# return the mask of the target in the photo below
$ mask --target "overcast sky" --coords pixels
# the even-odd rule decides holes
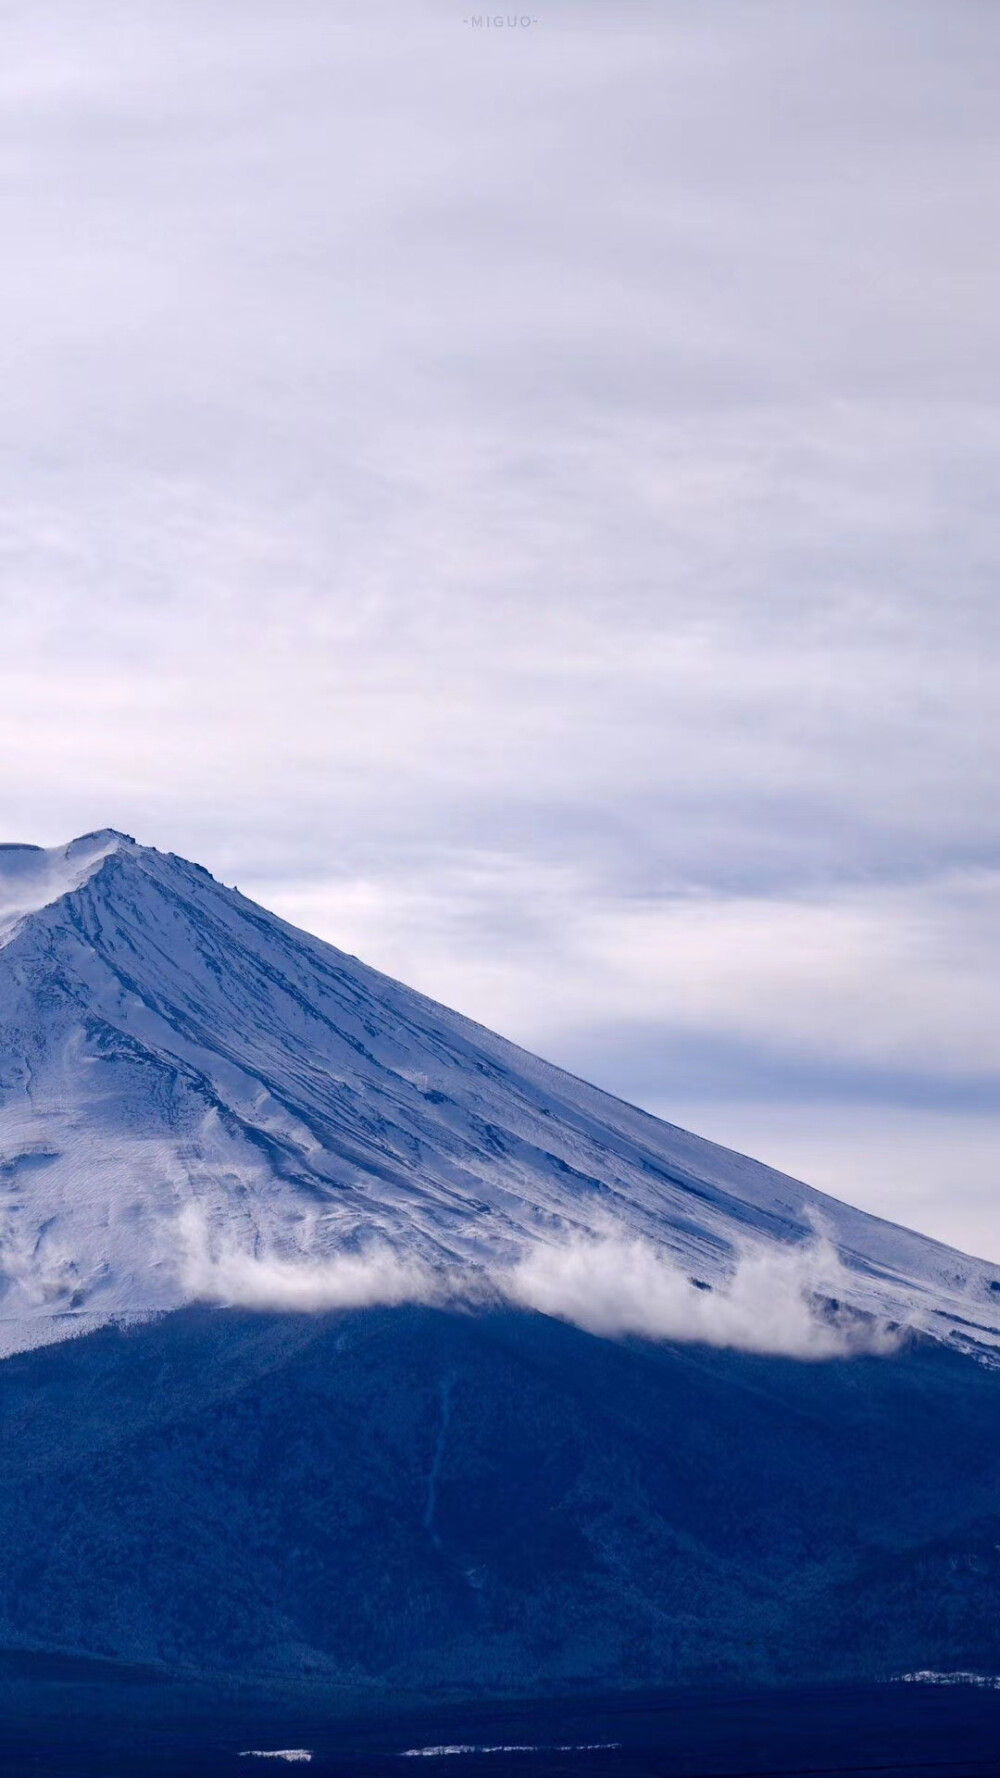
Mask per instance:
[[[0,504],[1,508],[0,837],[52,843],[105,824],[195,859],[292,919],[629,1098],[894,1218],[1000,1259],[1000,811],[999,796],[1000,9],[984,0],[649,1],[536,0],[531,25],[480,27],[464,0],[0,0]]]

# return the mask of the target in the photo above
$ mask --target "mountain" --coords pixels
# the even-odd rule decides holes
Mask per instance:
[[[895,1357],[862,1356],[811,1363],[686,1344],[605,1340],[546,1316],[494,1309],[474,1316],[404,1305],[298,1317],[199,1307],[16,1355],[0,1364],[0,1651],[16,1649],[28,1674],[55,1651],[157,1675],[284,1676],[358,1710],[400,1697],[551,1693],[688,1684],[786,1685],[819,1679],[884,1679],[917,1671],[1000,1673],[1000,1378],[936,1341],[918,1341]]]
[[[371,1299],[418,1295],[412,1276],[488,1281],[521,1264],[519,1290],[542,1308],[609,1289],[592,1255],[567,1270],[566,1243],[595,1229],[608,1241],[640,1243],[636,1294],[663,1286],[649,1254],[672,1263],[685,1287],[672,1314],[653,1304],[654,1328],[700,1327],[717,1305],[699,1305],[694,1285],[724,1292],[741,1253],[787,1257],[809,1251],[819,1230],[838,1256],[832,1295],[860,1318],[921,1328],[987,1352],[1000,1339],[1000,1282],[993,1268],[832,1200],[759,1164],[674,1128],[593,1088],[271,915],[195,866],[106,830],[50,851],[11,845],[0,851],[0,1320],[7,1349],[118,1315],[170,1309],[197,1295],[264,1289],[263,1257],[289,1286],[295,1262],[369,1261]],[[768,1280],[747,1312],[767,1319]],[[611,1248],[605,1274],[622,1264],[621,1248]]]
[[[991,1267],[880,1221],[625,1105],[277,919],[192,865],[108,830],[48,852],[21,846],[0,851],[0,1313],[8,1355],[0,1365],[0,1659],[43,1677],[61,1660],[83,1673],[294,1682],[329,1707],[383,1708],[389,1699],[711,1683],[766,1684],[1000,1667],[1000,1282]]]

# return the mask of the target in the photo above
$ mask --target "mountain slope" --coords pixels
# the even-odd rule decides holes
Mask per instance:
[[[724,1287],[742,1243],[795,1247],[822,1227],[849,1270],[840,1288],[859,1312],[925,1328],[986,1351],[1000,1339],[1000,1286],[991,1267],[845,1206],[769,1169],[661,1122],[581,1082],[269,914],[191,864],[107,830],[48,853],[22,847],[0,849],[0,1303],[8,1347],[114,1315],[175,1307],[193,1293],[178,1259],[178,1222],[196,1206],[204,1242],[292,1261],[367,1250],[373,1238],[424,1268],[491,1269],[595,1227],[649,1242],[703,1284]]]
[[[927,1340],[890,1359],[859,1357],[816,1365],[706,1348],[601,1340],[543,1316],[507,1313],[466,1316],[410,1306],[329,1316],[273,1316],[200,1308],[12,1357],[0,1365],[0,1649],[57,1650],[179,1673],[305,1676],[332,1699],[343,1685],[377,1704],[399,1694],[566,1692],[577,1688],[886,1677],[919,1669],[997,1673],[1000,1656],[1000,1386],[995,1372]]]

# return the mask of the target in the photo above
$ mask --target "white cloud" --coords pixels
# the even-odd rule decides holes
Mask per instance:
[[[572,1322],[596,1334],[607,1336],[635,1335],[656,1340],[700,1341],[710,1345],[802,1359],[824,1359],[863,1351],[890,1352],[899,1340],[884,1327],[833,1311],[824,1313],[820,1300],[841,1297],[849,1280],[833,1248],[821,1240],[801,1248],[747,1250],[739,1259],[726,1287],[702,1289],[667,1256],[647,1241],[609,1237],[583,1238],[562,1246],[536,1245],[522,1258],[507,1286],[508,1295],[528,1307]]]
[[[312,1312],[441,1300],[442,1281],[417,1261],[396,1255],[389,1246],[375,1242],[360,1253],[342,1252],[319,1261],[302,1252],[292,1256],[267,1251],[246,1252],[224,1235],[213,1235],[197,1208],[190,1205],[178,1220],[176,1229],[181,1287],[190,1298],[260,1310]]]
[[[305,1246],[293,1255],[243,1250],[224,1232],[211,1232],[197,1208],[190,1205],[176,1225],[180,1284],[187,1297],[263,1311],[313,1312],[415,1303],[449,1307],[507,1302],[573,1323],[597,1335],[694,1342],[808,1360],[894,1350],[899,1338],[885,1328],[825,1303],[849,1290],[849,1279],[833,1247],[820,1239],[797,1249],[749,1249],[739,1254],[729,1283],[709,1289],[694,1283],[672,1259],[647,1240],[622,1237],[615,1230],[558,1244],[537,1242],[526,1249],[515,1264],[476,1269],[432,1268],[402,1257],[375,1239],[362,1252],[316,1257]]]
[[[595,1042],[592,1055],[608,1066],[617,1031],[638,1030],[652,1058],[658,1033],[756,1047],[787,1068],[905,1073],[980,1084],[999,1069],[1000,956],[995,939],[1000,872],[951,873],[913,883],[879,882],[748,895],[711,890],[623,896],[594,874],[540,861],[527,864],[488,854],[469,856],[398,883],[361,878],[323,884],[249,885],[281,915],[571,1068],[585,1066],[582,1033],[609,1031],[606,1057]],[[656,1089],[657,1107],[667,1116],[674,1084],[667,1073]],[[653,1090],[651,1063],[635,1089],[645,1103]]]

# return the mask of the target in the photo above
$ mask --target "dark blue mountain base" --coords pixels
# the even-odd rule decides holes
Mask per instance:
[[[296,1683],[326,1712],[384,1711],[392,1701],[539,1697],[679,1685],[748,1686],[880,1680],[915,1669],[1000,1671],[1000,1380],[995,1372],[930,1342],[914,1342],[898,1356],[810,1365],[701,1348],[606,1342],[547,1318],[509,1313],[477,1316],[405,1308],[299,1318],[192,1308],[126,1332],[113,1329],[9,1359],[0,1369],[0,1620],[5,1648],[126,1665],[139,1679]]]

